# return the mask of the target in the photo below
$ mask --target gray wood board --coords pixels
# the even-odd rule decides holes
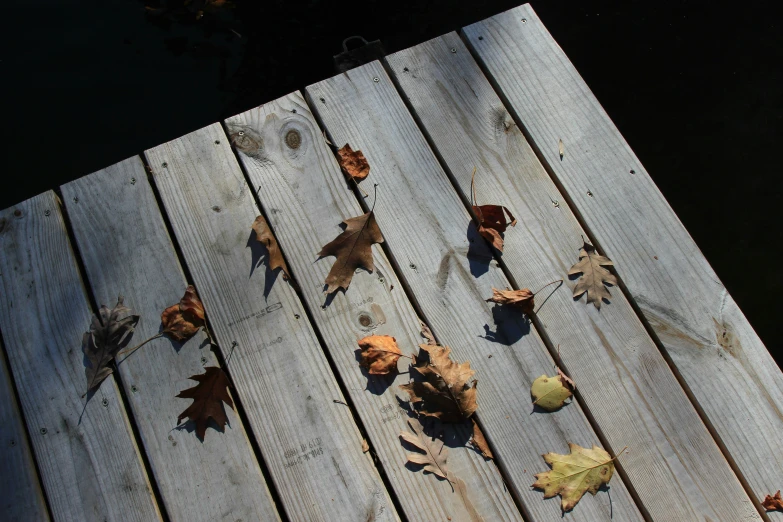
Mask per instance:
[[[108,377],[88,400],[80,398],[88,386],[81,348],[82,335],[89,327],[92,315],[69,240],[56,195],[50,191],[0,212],[0,294],[0,324],[35,455],[53,518],[64,520],[104,521],[153,520],[160,517],[114,378]]]
[[[274,520],[278,515],[241,420],[231,408],[226,408],[230,427],[222,434],[210,428],[201,442],[195,435],[191,421],[177,429],[177,418],[193,401],[175,397],[179,392],[197,384],[188,377],[204,373],[203,366],[219,366],[202,331],[183,344],[164,337],[150,342],[125,359],[120,357],[119,372],[168,515],[173,520]],[[130,345],[136,345],[160,332],[160,312],[181,299],[187,285],[140,158],[134,157],[63,186],[62,193],[89,284],[98,303],[114,303],[119,294],[124,295],[126,304],[142,317]]]
[[[544,501],[542,492],[531,489],[535,474],[549,469],[540,455],[551,451],[568,454],[567,441],[586,446],[599,443],[577,402],[553,414],[534,412],[529,390],[533,380],[542,374],[552,372],[554,363],[539,336],[519,314],[486,304],[492,287],[505,288],[509,284],[489,253],[486,244],[474,232],[471,219],[380,63],[374,62],[306,88],[310,103],[321,118],[331,139],[338,147],[349,142],[354,149],[362,150],[372,167],[366,184],[379,183],[375,214],[400,277],[404,281],[438,338],[452,348],[455,361],[469,360],[478,380],[478,413],[512,488],[532,520],[550,520],[561,516],[559,497]],[[619,475],[613,479],[611,501],[607,495],[585,496],[568,516],[578,520],[607,520],[612,512],[622,520],[641,518]]]
[[[229,357],[228,368],[286,512],[292,520],[397,520],[397,514],[370,457],[362,452],[362,440],[349,408],[337,401],[345,401],[297,295],[287,282],[257,265],[264,251],[250,228],[259,211],[220,124],[214,124],[146,152],[169,219],[225,358]]]
[[[408,382],[408,374],[370,376],[361,369],[356,358],[357,340],[370,335],[392,335],[404,353],[413,354],[422,341],[420,323],[380,245],[373,246],[375,269],[372,273],[361,270],[355,274],[347,292],[337,292],[330,301],[324,298],[324,281],[335,260],[331,257],[316,261],[320,248],[340,233],[339,224],[345,219],[365,213],[342,175],[335,159],[306,103],[298,92],[226,120],[229,133],[253,186],[258,188],[259,197],[332,358],[359,413],[370,439],[408,520],[431,521],[522,520],[494,463],[487,461],[466,444],[471,432],[470,426],[443,425],[443,438],[448,444],[448,467],[456,479],[453,487],[449,482],[406,466],[408,451],[401,445],[399,433],[408,430],[406,411],[400,407],[397,397],[407,400],[407,395],[397,387]],[[399,371],[406,372],[410,359],[401,358],[398,364]]]
[[[36,469],[23,420],[17,406],[16,397],[11,378],[2,353],[0,353],[0,404],[0,460],[3,470],[0,480],[0,489],[3,493],[2,506],[2,520],[9,522],[21,522],[29,520],[46,521],[50,519]]]
[[[651,517],[656,520],[709,519],[735,521],[757,512],[682,388],[622,292],[613,289],[611,301],[599,309],[571,297],[576,281],[567,279],[568,270],[577,260],[583,231],[565,202],[555,207],[551,200],[564,201],[558,190],[456,33],[449,34],[387,57],[387,63],[466,202],[470,199],[472,170],[476,167],[476,204],[498,204],[507,206],[520,223],[507,231],[502,260],[519,288],[529,286],[534,291],[549,282],[564,278],[567,286],[556,290],[553,286],[538,294],[539,308],[536,315],[554,346],[559,346],[562,363],[577,383],[581,399],[614,452],[630,447],[621,465]]]
[[[676,215],[592,93],[530,6],[524,5],[463,29],[467,40],[508,102],[507,107],[518,116],[531,138],[602,249],[615,263],[616,269],[698,403],[759,500],[783,483],[783,375]],[[562,138],[565,155],[560,159],[557,142]]]

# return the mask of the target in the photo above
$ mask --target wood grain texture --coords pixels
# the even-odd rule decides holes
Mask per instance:
[[[87,388],[81,347],[82,335],[89,326],[92,315],[68,238],[57,197],[50,191],[0,212],[0,320],[0,325],[34,451],[53,518],[60,520],[101,521],[156,520],[159,514],[114,378],[108,377],[88,399],[79,398]]]
[[[532,520],[553,520],[561,516],[559,499],[543,500],[541,492],[530,489],[534,474],[548,469],[540,455],[549,451],[567,452],[567,441],[586,446],[599,443],[577,402],[552,415],[534,411],[529,391],[532,381],[543,373],[553,372],[553,361],[536,332],[519,315],[485,303],[492,287],[505,288],[509,284],[474,229],[463,205],[379,62],[374,62],[306,88],[310,103],[321,119],[333,143],[362,150],[372,167],[368,181],[379,184],[375,213],[394,262],[437,337],[452,348],[455,361],[469,360],[478,380],[478,413],[512,488]],[[611,501],[607,495],[586,496],[568,516],[578,520],[605,520],[614,509],[614,516],[627,521],[641,518],[620,477],[613,478]]]
[[[577,383],[582,405],[589,410],[614,453],[627,445],[630,449],[621,465],[651,517],[656,520],[687,520],[704,519],[734,521],[758,517],[756,510],[688,398],[622,292],[613,289],[611,302],[598,309],[572,297],[575,281],[565,277],[571,265],[577,261],[583,231],[565,202],[556,207],[550,201],[563,198],[457,34],[452,33],[389,56],[387,61],[400,86],[466,202],[471,198],[471,174],[475,166],[476,204],[499,204],[509,207],[520,223],[507,231],[502,259],[518,288],[529,287],[534,291],[549,282],[565,278],[567,286],[553,291],[553,286],[538,294],[539,307],[537,316],[554,346],[558,346],[564,366]]]
[[[10,375],[4,359],[4,354],[0,354],[0,407],[0,460],[3,470],[0,479],[0,489],[3,493],[2,504],[2,520],[9,522],[46,521],[50,519],[30,447],[28,443],[26,429],[21,415],[18,409],[16,396]]]
[[[261,202],[332,357],[408,520],[433,521],[522,520],[494,463],[485,460],[466,444],[471,433],[470,426],[443,425],[443,437],[449,446],[448,468],[464,484],[453,486],[448,482],[406,467],[408,451],[400,444],[400,431],[409,431],[407,411],[401,409],[397,398],[408,399],[397,387],[408,382],[408,374],[370,376],[360,368],[356,358],[357,340],[369,335],[393,335],[404,353],[413,354],[421,341],[419,320],[380,245],[373,246],[375,269],[372,273],[361,270],[355,274],[347,292],[337,292],[332,300],[326,300],[323,291],[325,278],[336,259],[332,257],[316,260],[320,248],[340,233],[339,225],[344,219],[363,214],[362,209],[344,178],[313,116],[301,95],[295,93],[227,120],[229,133],[253,186],[257,187]],[[409,359],[402,358],[397,366],[406,373]]]
[[[203,366],[219,366],[203,331],[183,344],[164,337],[146,344],[117,366],[168,515],[171,520],[274,520],[279,518],[241,420],[232,409],[226,407],[230,428],[221,433],[210,429],[202,442],[195,435],[192,422],[183,425],[184,429],[175,429],[178,415],[188,407],[191,400],[175,398],[179,392],[196,384],[188,377],[205,372]],[[160,332],[160,312],[181,299],[187,285],[140,158],[134,157],[65,185],[61,189],[79,252],[83,260],[88,281],[98,303],[114,303],[118,294],[124,295],[126,304],[142,317],[130,345],[136,345]]]
[[[524,5],[463,29],[468,41],[524,127],[606,255],[614,260],[618,273],[708,419],[759,500],[783,482],[783,374],[620,133],[530,6]],[[563,139],[566,151],[561,162],[557,148],[558,139]]]
[[[220,124],[214,124],[146,152],[168,216],[225,357],[231,353],[228,368],[286,512],[292,520],[397,520],[397,515],[370,457],[361,451],[361,437],[310,323],[298,298],[287,282],[257,265],[264,251],[250,228],[259,211]]]

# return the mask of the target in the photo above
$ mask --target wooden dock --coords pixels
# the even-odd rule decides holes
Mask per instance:
[[[524,5],[318,83],[182,137],[0,212],[0,330],[4,355],[0,363],[3,520],[144,521],[157,520],[428,521],[527,520],[783,521],[783,512],[766,512],[761,502],[783,486],[783,374],[613,123],[530,6]],[[402,389],[411,374],[371,375],[357,363],[358,340],[369,335],[392,335],[405,354],[419,350],[422,320],[458,362],[469,360],[479,386],[476,418],[496,457],[488,460],[470,444],[471,422],[442,425],[452,480],[442,480],[405,462],[412,449],[400,442],[411,414]],[[179,301],[190,283],[203,301],[209,326],[183,344],[159,337],[116,364],[114,373],[87,397],[82,338],[99,306],[114,306],[119,295],[140,317],[132,345],[161,332],[160,312]],[[618,459],[611,483],[563,514],[559,497],[545,499],[533,476],[549,469],[541,454],[568,453],[569,443],[602,447]],[[357,270],[347,291],[324,295],[324,281],[335,260],[317,253],[341,232],[340,223],[372,209],[385,241],[372,247],[375,270]],[[234,407],[224,430],[213,424],[201,440],[190,423],[177,421],[191,400],[175,397],[209,366],[221,366],[230,377]],[[577,279],[567,277],[585,239],[613,261],[619,284],[600,308],[571,296]],[[477,234],[471,209],[473,169],[477,202],[507,206],[520,222],[506,231],[502,256]],[[577,383],[574,399],[557,412],[534,408],[529,387],[540,374],[554,375],[557,365]],[[562,278],[565,282],[538,295],[533,315],[487,302],[494,288],[537,288]],[[259,213],[266,217],[291,271],[291,281],[269,267],[269,255],[250,227]],[[347,182],[334,153],[346,143],[363,152],[372,169],[365,182]]]

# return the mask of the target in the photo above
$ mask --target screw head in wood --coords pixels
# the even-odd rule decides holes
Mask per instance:
[[[78,197],[74,197],[73,200],[74,203],[78,203],[79,202],[79,198]]]
[[[592,192],[588,190],[586,194],[590,197],[593,197],[593,193]]]
[[[215,144],[218,145],[220,144],[220,140],[215,140]]]
[[[101,402],[104,407],[107,407],[108,403],[108,399],[107,398],[103,398]]]
[[[244,136],[245,132],[244,134],[244,131],[239,131],[238,134],[240,136]]]
[[[167,162],[163,162],[162,165],[163,168],[167,168],[168,166]]]
[[[47,428],[41,428],[40,431],[41,434],[43,435],[47,434],[48,431]]]
[[[202,364],[206,364],[207,360],[206,357],[201,357],[200,360]]]
[[[46,215],[44,216],[49,216],[51,212],[49,212],[51,211],[47,209],[48,210],[45,210],[44,214]]]
[[[138,388],[134,385],[131,386],[131,390],[134,394],[135,393],[138,391]]]
[[[373,80],[376,84],[377,83],[380,81],[379,77],[374,77]]]
[[[523,18],[522,20],[521,18],[521,22],[524,24],[527,23],[527,19]]]
[[[633,174],[631,175],[635,174],[635,170],[632,169],[628,172],[630,172],[630,174]]]
[[[22,215],[22,211],[20,209],[16,209],[15,211],[14,209],[13,215],[16,217],[21,217]]]
[[[457,52],[456,48],[451,48],[451,53],[455,53]]]

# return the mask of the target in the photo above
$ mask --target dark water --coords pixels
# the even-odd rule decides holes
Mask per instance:
[[[176,2],[149,0],[146,5],[171,9],[155,13],[138,0],[104,0],[100,2],[25,0],[4,6],[6,54],[2,57],[5,149],[0,209],[154,146],[332,75],[332,55],[339,52],[342,39],[355,34],[382,41],[388,53],[397,51],[512,7],[522,1],[289,2],[236,0],[236,6],[207,12],[200,20]],[[778,330],[783,312],[783,274],[776,264],[780,257],[783,172],[776,158],[783,134],[783,51],[780,21],[771,1],[735,3],[729,12],[713,3],[551,0],[531,3],[600,100],[779,363],[783,357]]]

